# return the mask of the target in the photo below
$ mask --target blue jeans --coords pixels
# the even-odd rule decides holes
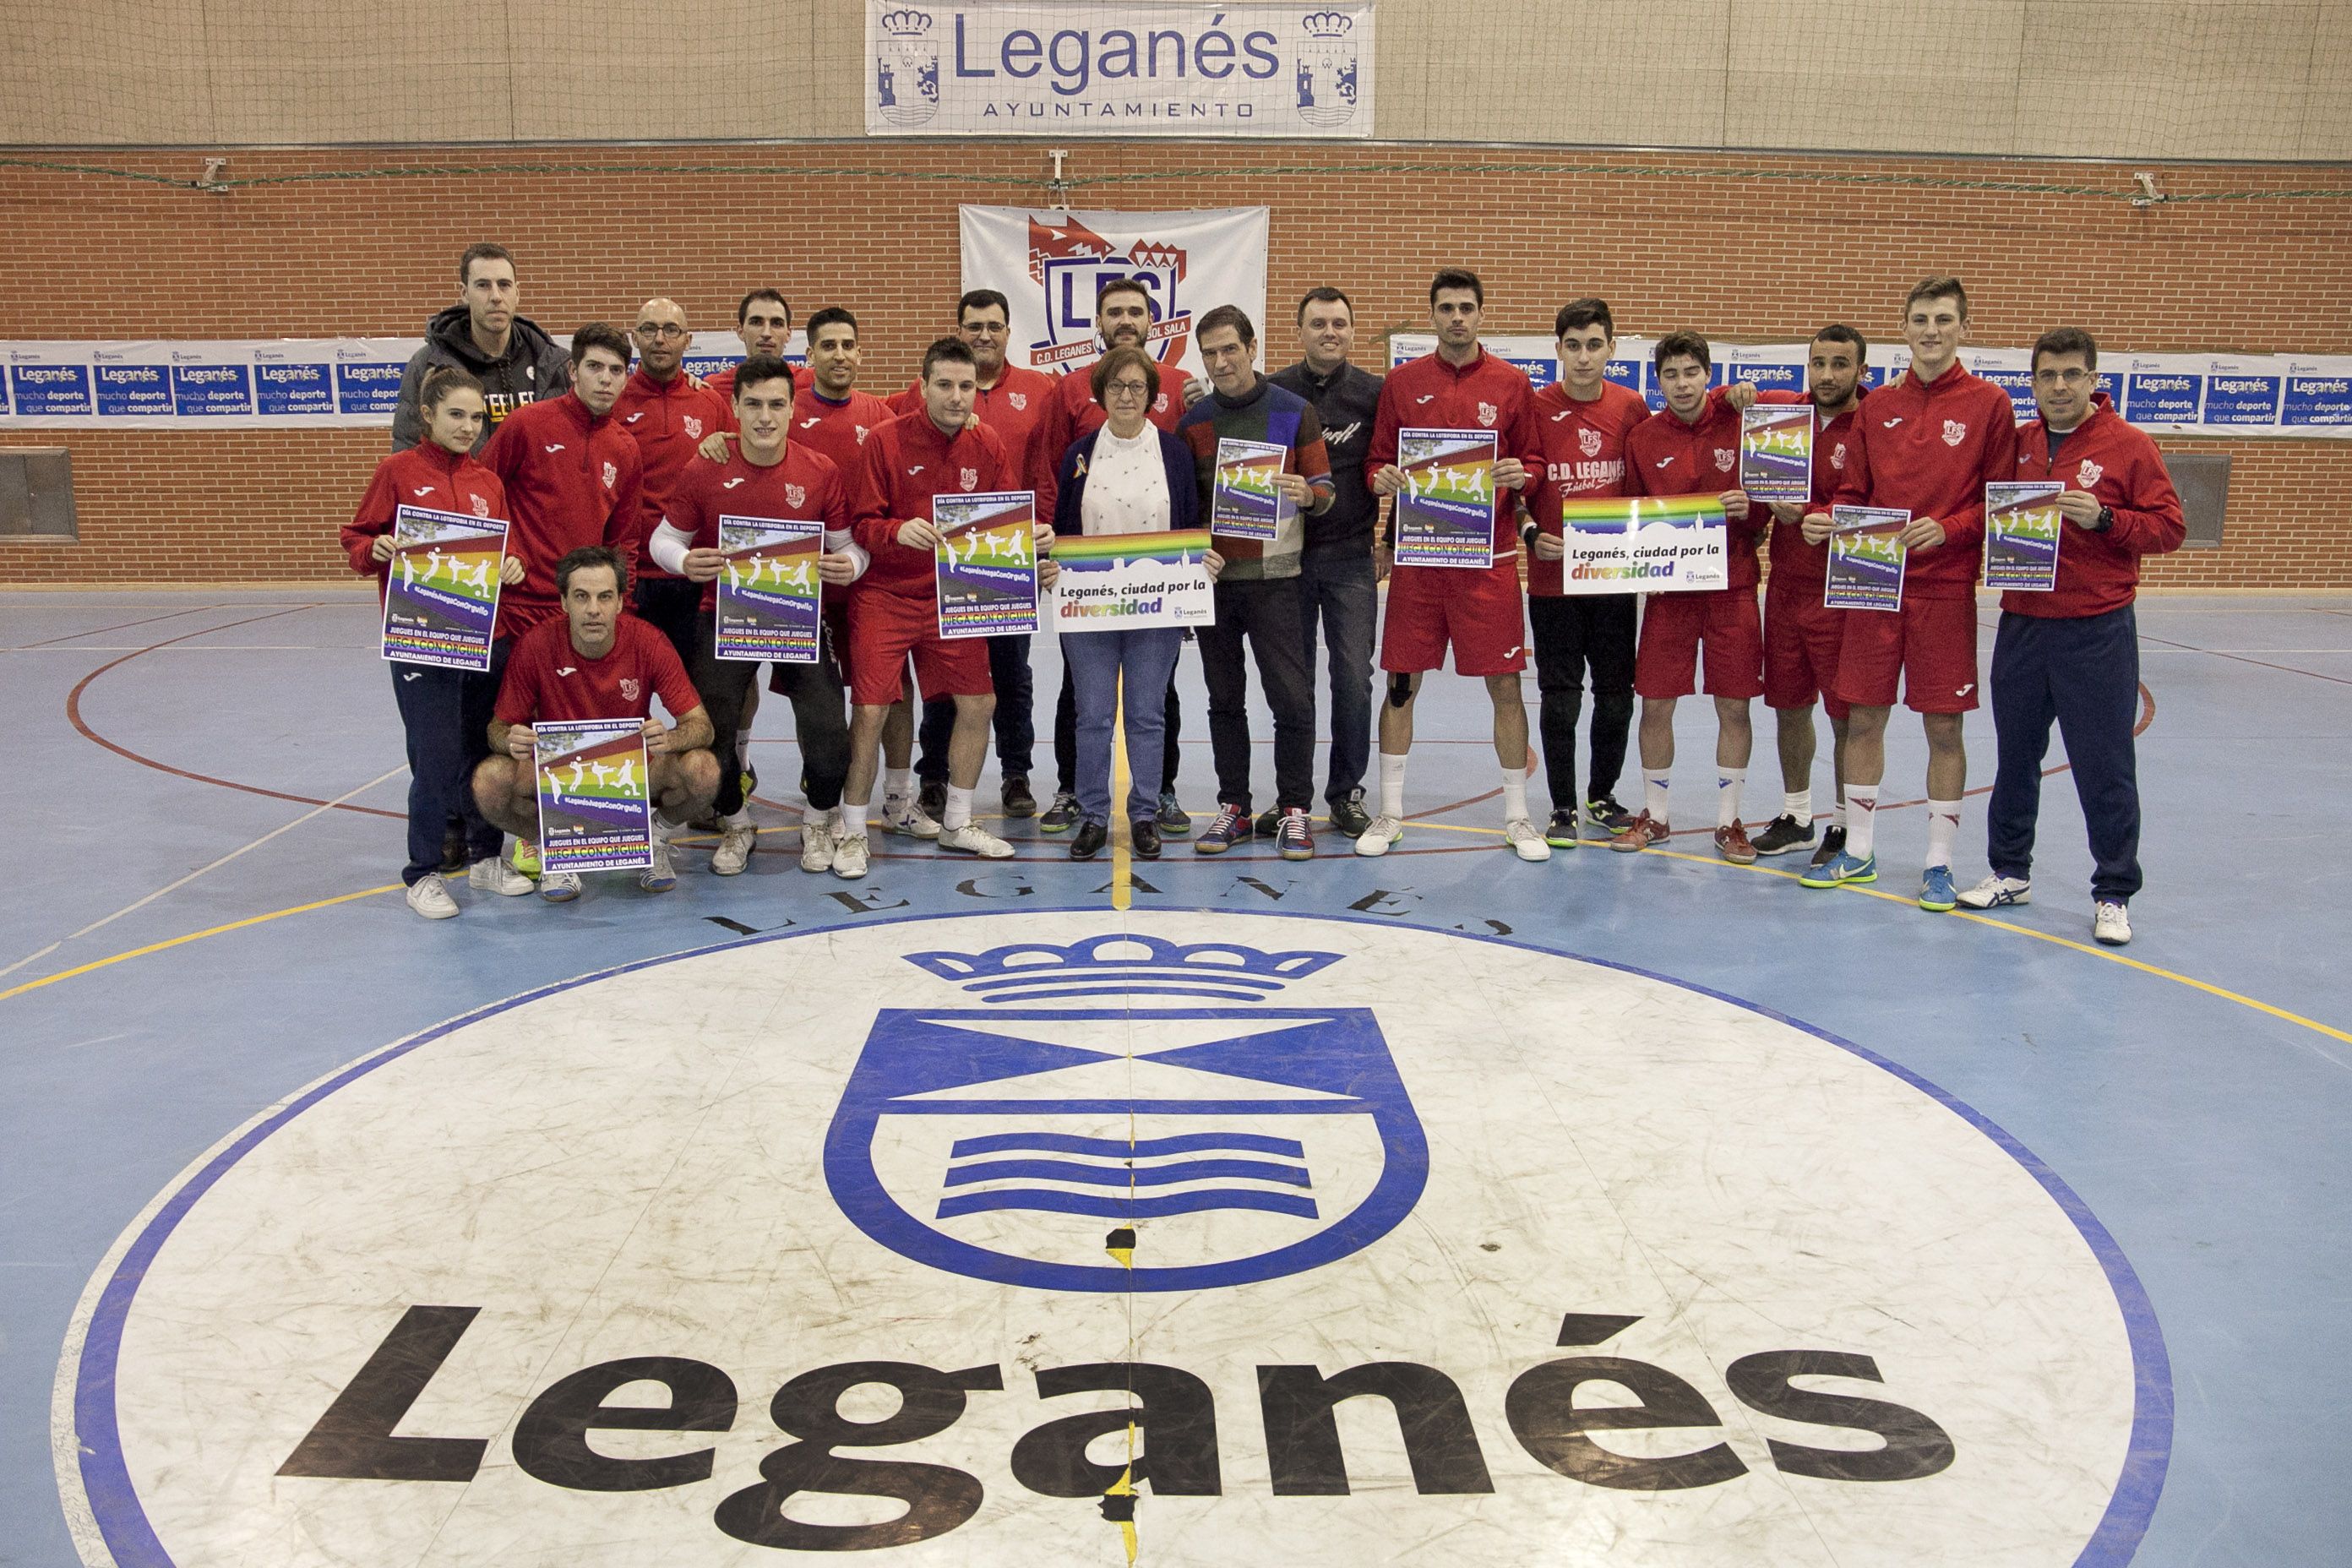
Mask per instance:
[[[1310,551],[1301,559],[1302,627],[1310,711],[1314,703],[1313,676],[1318,617],[1328,652],[1330,717],[1327,802],[1337,804],[1362,786],[1369,764],[1372,734],[1371,687],[1378,590],[1374,563],[1370,552],[1320,556]]]
[[[1183,639],[1180,627],[1064,633],[1059,645],[1074,687],[1077,754],[1076,789],[1083,818],[1108,825],[1111,805],[1111,740],[1122,679],[1130,699],[1124,705],[1126,746],[1130,780],[1126,808],[1130,821],[1154,816],[1163,763],[1165,693]]]

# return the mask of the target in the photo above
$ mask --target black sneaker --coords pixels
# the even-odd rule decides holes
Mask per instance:
[[[441,852],[440,874],[445,876],[464,873],[468,868],[468,851],[467,827],[461,819],[452,818],[446,823]]]
[[[1844,853],[1847,840],[1847,832],[1843,826],[1831,826],[1823,832],[1821,844],[1809,863],[1809,868],[1818,868],[1825,866]]]
[[[1811,822],[1801,823],[1790,814],[1777,816],[1752,841],[1752,847],[1759,857],[1777,856],[1812,844],[1816,830]]]
[[[1161,835],[1155,821],[1148,816],[1130,819],[1131,849],[1136,858],[1155,859],[1160,858],[1162,849]]]
[[[1278,834],[1283,815],[1277,807],[1268,807],[1255,818],[1254,836],[1258,838],[1273,838]]]
[[[1001,798],[1004,816],[1010,819],[1023,819],[1036,815],[1037,803],[1031,790],[1026,774],[1010,774],[1002,781]]]
[[[1581,842],[1578,815],[1574,809],[1552,811],[1545,834],[1545,843],[1557,847],[1577,847]]]
[[[1068,848],[1069,858],[1074,860],[1087,860],[1094,858],[1101,850],[1108,841],[1107,830],[1102,823],[1092,819],[1087,819],[1080,823]]]
[[[923,814],[936,821],[944,819],[947,785],[942,782],[924,782],[919,786],[917,799],[919,807]]]
[[[1605,828],[1612,837],[1623,835],[1633,826],[1635,816],[1610,794],[1586,801],[1585,810],[1588,819],[1595,826]]]
[[[1370,827],[1371,818],[1363,805],[1363,791],[1358,788],[1340,799],[1328,804],[1328,818],[1335,832],[1350,839],[1360,837]]]
[[[1048,834],[1067,831],[1079,818],[1079,808],[1077,799],[1073,793],[1060,792],[1055,795],[1050,805],[1038,819],[1040,829]]]
[[[1191,818],[1180,803],[1174,789],[1162,790],[1159,799],[1154,819],[1163,837],[1187,837],[1192,831]]]

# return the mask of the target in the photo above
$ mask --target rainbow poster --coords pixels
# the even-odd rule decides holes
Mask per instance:
[[[1823,602],[1825,608],[1894,612],[1900,609],[1907,552],[1900,537],[1912,517],[1907,510],[1840,505],[1833,507]]]
[[[1561,504],[1562,592],[1571,595],[1718,590],[1728,583],[1728,545],[1726,516],[1717,495],[1626,497],[1564,500]]]
[[[1756,503],[1785,502],[1803,504],[1811,500],[1815,416],[1811,405],[1758,404],[1743,411],[1739,466],[1739,486]]]
[[[938,495],[933,501],[933,521],[940,536],[934,559],[940,634],[943,639],[1032,633],[1038,630],[1038,577],[1034,546],[1035,499],[1034,490]]]
[[[2054,589],[2063,521],[2054,501],[2066,487],[2061,480],[1994,482],[1985,486],[1986,549],[1983,584],[1988,589],[2046,593]]]
[[[715,584],[715,657],[720,659],[807,664],[817,662],[820,638],[821,585],[816,568],[824,532],[822,521],[720,516],[718,542],[723,563]]]
[[[1484,569],[1495,561],[1496,494],[1492,472],[1500,447],[1494,431],[1406,428],[1398,433],[1398,463],[1405,487],[1397,493],[1391,520],[1395,565]]]
[[[1057,538],[1052,553],[1060,572],[1053,594],[1052,623],[1064,635],[1108,630],[1204,626],[1214,623],[1214,595],[1203,559],[1213,544],[1209,530],[1194,530]]]
[[[541,859],[545,870],[573,872],[644,868],[651,864],[651,791],[642,719],[546,721],[534,725]]]
[[[1211,510],[1211,530],[1218,535],[1275,542],[1282,528],[1297,516],[1297,505],[1279,490],[1277,481],[1285,470],[1289,449],[1282,445],[1221,437],[1215,456]]]
[[[480,672],[489,669],[508,523],[502,521],[402,505],[396,511],[383,602],[381,657],[387,660]]]

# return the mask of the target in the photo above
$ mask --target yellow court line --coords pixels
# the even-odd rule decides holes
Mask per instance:
[[[136,958],[159,952],[200,940],[288,917],[388,892],[402,890],[400,884],[389,884],[310,902],[236,921],[109,956],[0,991],[0,1001]]]

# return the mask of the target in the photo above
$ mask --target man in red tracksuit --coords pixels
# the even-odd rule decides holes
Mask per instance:
[[[2033,388],[2040,417],[2019,430],[2015,479],[2064,481],[2054,586],[2048,592],[2005,592],[1990,669],[1999,763],[1988,810],[1990,876],[1958,898],[1977,909],[2027,903],[2042,765],[2053,719],[2063,738],[2094,855],[2094,935],[2103,944],[2122,945],[2131,939],[2126,904],[2143,883],[2137,854],[2139,815],[2133,730],[2137,704],[2138,662],[2134,603],[2141,556],[2176,551],[2186,538],[2184,518],[2175,489],[2154,442],[2118,416],[2097,385],[2095,342],[2080,329],[2060,329],[2042,335],[2033,349]]]
[[[1908,553],[1899,610],[1849,614],[1843,630],[1834,694],[1852,705],[1847,749],[1848,844],[1843,853],[1800,878],[1806,887],[1825,888],[1875,880],[1874,826],[1884,761],[1884,731],[1900,682],[1905,702],[1922,716],[1929,753],[1927,773],[1928,845],[1918,900],[1923,910],[1948,910],[1956,901],[1949,864],[1967,775],[1961,717],[1979,705],[1974,600],[1983,532],[1983,485],[2015,478],[2016,421],[2007,394],[1957,363],[1968,330],[1967,291],[1956,277],[1922,280],[1906,297],[1903,331],[1913,359],[1906,374],[1874,393],[1832,503],[1907,510],[1912,520],[1900,537]],[[1811,511],[1803,522],[1804,538],[1816,544],[1827,539],[1832,521],[1825,511]]]
[[[739,301],[737,331],[747,356],[784,356],[792,329],[792,311],[786,298],[776,289],[761,287],[750,291]],[[738,368],[730,366],[707,378],[706,384],[731,406]]]
[[[1527,662],[1526,625],[1519,582],[1515,491],[1534,485],[1542,460],[1533,425],[1533,388],[1523,371],[1485,351],[1476,335],[1483,317],[1483,284],[1469,271],[1449,268],[1435,274],[1429,302],[1439,347],[1392,372],[1382,384],[1366,462],[1375,493],[1394,498],[1405,486],[1398,463],[1400,429],[1493,430],[1499,437],[1493,474],[1493,560],[1485,568],[1402,565],[1391,569],[1381,634],[1381,667],[1391,678],[1380,723],[1380,810],[1355,847],[1358,855],[1383,856],[1403,835],[1403,778],[1413,733],[1413,707],[1423,674],[1443,667],[1450,643],[1457,673],[1484,679],[1492,706],[1494,746],[1500,765],[1506,841],[1523,861],[1548,861],[1551,848],[1528,819],[1526,801],[1527,721],[1517,679]]]
[[[1802,515],[1830,506],[1860,435],[1856,420],[1864,399],[1867,343],[1856,329],[1834,323],[1817,331],[1810,343],[1807,392],[1759,392],[1758,402],[1812,405],[1816,414],[1809,502],[1770,502],[1769,574],[1764,592],[1764,700],[1776,712],[1778,749],[1784,787],[1783,809],[1753,841],[1759,856],[1779,856],[1814,842],[1811,786],[1815,751],[1814,705],[1824,706],[1832,723],[1836,808],[1811,864],[1823,867],[1845,848],[1845,752],[1850,707],[1832,691],[1845,625],[1853,613],[1824,607],[1827,546],[1805,541]]]
[[[667,571],[646,554],[644,546],[675,499],[690,468],[701,460],[697,450],[711,433],[731,428],[731,379],[727,394],[694,383],[682,367],[691,336],[683,309],[668,299],[653,299],[640,306],[633,331],[640,361],[613,408],[613,421],[636,440],[643,461],[637,538],[638,561],[634,591],[635,612],[662,631],[682,659],[691,665],[701,592],[697,585]]]
[[[1752,745],[1749,703],[1763,691],[1761,628],[1758,615],[1756,544],[1765,514],[1738,488],[1741,417],[1730,399],[1710,395],[1711,354],[1703,335],[1678,331],[1657,340],[1653,363],[1667,404],[1625,437],[1625,493],[1636,496],[1714,496],[1720,500],[1727,523],[1727,584],[1722,589],[1649,595],[1637,651],[1633,687],[1642,700],[1640,742],[1644,804],[1628,832],[1612,840],[1612,848],[1634,853],[1668,837],[1668,783],[1675,753],[1673,718],[1678,699],[1698,689],[1700,649],[1705,653],[1705,690],[1713,700],[1717,721],[1716,846],[1719,855],[1733,863],[1750,864],[1757,857],[1739,819],[1739,805]]]

